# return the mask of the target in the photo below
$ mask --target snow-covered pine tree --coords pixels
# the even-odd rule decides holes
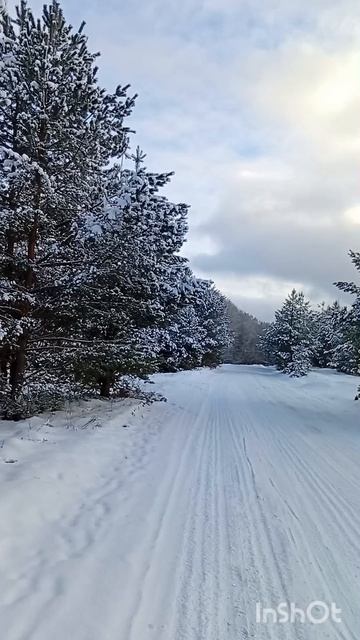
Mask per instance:
[[[179,309],[170,319],[166,327],[160,332],[159,339],[159,352],[158,356],[159,370],[163,372],[175,372],[181,370],[193,369],[201,366],[204,352],[203,346],[206,336],[205,329],[201,326],[199,317],[193,304],[187,304]]]
[[[106,397],[122,375],[144,375],[158,367],[165,332],[181,323],[175,317],[183,310],[196,328],[197,360],[200,364],[214,364],[219,361],[227,330],[220,296],[210,285],[196,281],[185,259],[179,255],[187,229],[187,205],[170,203],[159,191],[172,174],[151,174],[143,166],[144,155],[138,149],[134,157],[135,169],[121,169],[128,145],[128,131],[123,120],[132,110],[134,98],[127,98],[127,87],[118,87],[114,94],[107,94],[97,83],[96,54],[89,53],[82,25],[76,33],[67,25],[57,1],[44,7],[41,19],[37,21],[23,1],[13,22],[3,13],[1,20],[0,59],[0,338],[1,412],[14,417],[45,408],[57,407],[64,389],[78,385],[79,390],[98,388]],[[178,334],[180,343],[186,339]]]
[[[360,342],[357,328],[353,325],[344,330],[344,340],[335,348],[332,362],[332,366],[339,372],[345,373],[351,375],[359,375],[360,369],[360,359],[359,355],[360,347]]]
[[[345,316],[343,324],[343,340],[336,349],[334,355],[334,366],[340,371],[347,373],[358,375],[360,372],[360,286],[352,282],[337,282],[336,285],[339,289],[355,296],[355,300]],[[360,252],[349,251],[349,255],[357,271],[360,271]]]
[[[295,377],[306,375],[311,366],[312,354],[312,345],[313,315],[310,309],[310,303],[305,299],[304,294],[293,289],[285,301],[280,310],[276,311],[275,316],[275,320],[266,332],[262,343],[266,348],[271,360],[276,366],[281,371]]]
[[[202,366],[216,367],[223,362],[224,354],[225,350],[228,346],[231,339],[230,332],[230,324],[225,297],[216,289],[211,281],[199,280],[200,293],[194,306],[200,321],[200,325],[205,333],[205,337],[202,341],[203,356],[201,362]]]
[[[319,311],[314,314],[314,333],[313,354],[315,366],[322,367],[333,367],[337,368],[343,346],[346,343],[345,332],[348,325],[349,313],[347,308],[340,305],[336,300],[335,302],[327,306],[323,303],[320,307]]]
[[[78,296],[78,303],[85,311],[80,333],[93,343],[77,366],[77,377],[90,386],[99,388],[101,395],[107,396],[120,385],[122,376],[134,375],[142,376],[152,372],[157,368],[161,333],[175,311],[185,304],[193,286],[194,279],[184,259],[178,255],[187,231],[187,206],[170,203],[159,191],[170,179],[171,174],[150,174],[143,165],[145,156],[138,148],[133,158],[135,168],[123,170],[116,165],[108,171],[107,199],[102,218],[91,224],[89,235],[85,243],[89,256],[86,286],[81,286]]]
[[[224,352],[230,341],[229,321],[226,300],[210,281],[197,279],[188,303],[180,308],[177,313],[169,317],[166,328],[161,334],[161,347],[159,357],[161,371],[174,371],[203,366],[217,367],[223,360]]]
[[[72,330],[73,320],[73,292],[81,275],[85,255],[78,235],[90,212],[97,212],[103,204],[103,170],[112,157],[123,153],[127,145],[128,131],[123,124],[124,117],[131,112],[134,100],[126,96],[127,87],[118,87],[114,94],[108,94],[97,85],[96,54],[89,53],[82,26],[76,33],[65,21],[61,9],[56,2],[44,7],[41,20],[36,20],[23,1],[13,22],[6,14],[1,17],[2,33],[0,43],[0,199],[1,206],[0,243],[1,368],[4,410],[14,415],[24,413],[24,383],[31,364],[36,363],[32,376],[39,380],[42,365],[47,369],[56,358],[47,357],[70,345],[73,351],[78,344]]]

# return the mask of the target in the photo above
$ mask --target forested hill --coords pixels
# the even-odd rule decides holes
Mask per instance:
[[[230,322],[230,326],[233,339],[231,345],[225,350],[224,359],[225,363],[244,364],[260,364],[266,362],[266,358],[258,343],[260,337],[268,326],[267,323],[259,321],[257,318],[237,308],[229,299],[227,302],[227,309]]]

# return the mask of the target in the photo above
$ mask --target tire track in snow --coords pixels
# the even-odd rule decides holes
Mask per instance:
[[[169,595],[163,593],[163,586],[158,590],[156,586],[162,571],[162,563],[168,559],[164,553],[167,543],[171,546],[170,553],[176,556],[176,563],[180,562],[176,548],[173,554],[172,541],[172,517],[178,501],[181,505],[180,495],[188,492],[191,485],[191,478],[187,473],[194,448],[199,449],[199,444],[203,431],[200,424],[205,420],[208,409],[208,397],[209,391],[207,391],[189,431],[186,444],[181,453],[181,458],[172,475],[171,463],[175,463],[174,457],[167,462],[170,476],[163,479],[163,485],[166,490],[165,497],[161,495],[160,520],[156,522],[156,526],[151,536],[152,540],[150,550],[146,555],[146,562],[139,580],[142,589],[137,593],[132,611],[127,626],[123,632],[123,640],[138,640],[139,633],[144,634],[146,626],[148,635],[158,638],[163,636],[167,638],[169,623],[164,622],[164,597]],[[165,566],[170,590],[173,586],[173,576],[169,575]],[[151,618],[158,619],[156,624],[146,623],[150,612]],[[189,417],[184,413],[184,426],[188,428]],[[201,457],[205,455],[205,447],[200,447]],[[177,429],[181,426],[176,424]],[[174,434],[175,439],[178,434]]]
[[[293,447],[288,444],[282,449],[286,451],[292,466],[296,469],[299,482],[309,487],[309,500],[316,502],[316,511],[318,515],[316,519],[311,515],[311,511],[307,511],[307,517],[314,529],[314,535],[323,540],[323,544],[326,549],[326,558],[327,572],[333,576],[332,582],[337,585],[337,589],[341,589],[344,600],[346,601],[347,592],[346,587],[342,587],[343,566],[339,567],[335,557],[332,552],[329,542],[329,534],[338,528],[341,534],[335,536],[336,542],[341,539],[350,540],[346,530],[341,523],[341,519],[332,505],[332,503],[325,489],[321,487],[321,483],[312,480],[312,474],[309,467],[303,463]],[[312,559],[312,565],[316,567],[317,573],[324,591],[324,601],[329,602],[333,599],[332,592],[328,581],[324,576],[324,568],[310,546],[308,546],[309,555]],[[344,620],[340,629],[336,624],[332,624],[334,631],[338,637],[344,640],[359,640],[349,628]],[[358,547],[356,549],[358,553]]]
[[[187,519],[185,525],[184,543],[180,568],[176,618],[174,638],[181,640],[196,640],[201,637],[215,638],[210,627],[217,605],[216,596],[212,590],[211,577],[214,573],[214,567],[213,562],[218,563],[218,541],[213,536],[215,523],[213,506],[214,496],[211,486],[213,474],[214,436],[213,431],[212,418],[209,411],[208,419],[203,426],[203,437],[200,455],[197,462],[197,472],[194,480]],[[207,632],[211,635],[201,635]]]
[[[348,539],[348,535],[333,508],[334,504],[329,498],[329,485],[324,478],[311,468],[309,457],[303,450],[301,456],[296,449],[296,444],[303,445],[303,440],[294,430],[293,437],[289,439],[288,424],[282,416],[283,410],[280,403],[275,403],[277,419],[275,423],[267,419],[263,419],[262,430],[268,434],[268,451],[271,451],[271,443],[276,442],[280,455],[283,460],[283,473],[290,469],[295,473],[298,485],[302,490],[299,498],[302,505],[302,512],[313,528],[314,533],[311,539],[327,539],[329,532],[334,532],[334,524],[340,528],[340,533]],[[297,517],[297,539],[302,541],[302,546],[306,548],[309,560],[309,565],[314,569],[319,580],[319,585],[316,589],[316,599],[320,599],[320,594],[325,602],[333,601],[333,595],[329,582],[329,578],[325,580],[324,568],[303,534],[301,524]],[[335,584],[342,589],[341,585],[343,581],[343,567],[339,567],[328,543],[326,547],[326,567],[328,576],[332,576],[331,584]],[[335,636],[344,640],[356,640],[356,638],[344,619],[341,626],[329,620],[328,624],[332,626]],[[309,508],[315,498],[317,517],[313,518],[313,509]],[[346,587],[343,591],[344,602],[346,600]],[[337,544],[341,536],[336,535],[335,540]],[[304,486],[307,487],[307,498],[304,494]],[[314,570],[310,573],[314,579]],[[312,590],[316,587],[312,581]],[[335,570],[337,575],[333,576]],[[319,635],[322,630],[318,630]]]
[[[232,640],[247,639],[254,636],[253,622],[249,621],[249,615],[253,611],[261,589],[260,576],[257,562],[255,558],[254,536],[245,492],[245,485],[239,465],[239,459],[236,454],[230,423],[230,416],[228,410],[223,413],[222,434],[224,444],[223,453],[224,475],[225,519],[230,561],[232,618],[229,636]]]
[[[201,456],[197,460],[197,473],[194,481],[188,516],[186,522],[183,549],[183,559],[179,566],[180,572],[177,577],[179,584],[175,627],[170,637],[179,640],[197,640],[202,637],[211,640],[228,640],[232,607],[228,593],[230,576],[228,538],[222,533],[223,513],[220,496],[224,496],[223,487],[223,477],[221,463],[221,447],[220,426],[217,405],[213,403],[204,427]]]
[[[282,626],[274,630],[270,627],[265,629],[255,625],[255,608],[257,600],[268,604],[279,601],[279,594],[287,590],[282,570],[275,553],[269,527],[262,508],[262,501],[256,482],[255,473],[243,439],[252,434],[250,423],[243,412],[233,411],[241,405],[238,398],[234,408],[234,389],[230,388],[225,400],[227,408],[228,452],[227,450],[228,462],[234,463],[234,473],[236,478],[234,499],[238,501],[241,495],[241,508],[236,522],[231,527],[233,532],[239,531],[245,534],[245,539],[241,537],[241,543],[247,549],[244,554],[238,548],[238,557],[242,556],[242,566],[240,570],[240,581],[234,583],[239,588],[242,582],[241,573],[247,576],[246,591],[253,593],[253,597],[250,601],[243,592],[241,609],[237,609],[240,615],[247,622],[238,625],[237,637],[257,637],[286,638],[286,631]],[[240,546],[235,538],[235,548]]]
[[[200,492],[204,461],[208,452],[206,447],[207,431],[203,430],[201,442],[200,453],[197,459],[196,472],[193,478],[187,516],[184,525],[183,547],[181,553],[181,557],[178,567],[177,579],[178,587],[176,597],[175,622],[174,638],[181,640],[188,638],[196,637],[199,624],[199,600],[200,596],[198,575],[199,567],[199,554],[203,551],[199,548],[198,529],[198,518],[197,511],[200,506]]]
[[[268,521],[262,503],[262,498],[256,482],[255,473],[247,452],[246,443],[237,422],[232,418],[231,427],[234,449],[237,455],[241,479],[246,489],[245,506],[249,507],[251,534],[251,543],[253,547],[253,556],[258,568],[258,574],[264,576],[265,580],[261,581],[258,590],[261,595],[256,602],[251,605],[252,618],[255,619],[255,607],[257,601],[262,602],[264,606],[271,606],[275,603],[291,600],[288,590],[288,578],[279,560],[274,544],[271,532],[271,525]],[[290,637],[290,630],[278,624],[274,629],[271,625],[265,629],[255,627],[257,632],[264,633],[266,637],[277,639]],[[298,630],[299,635],[302,630]]]

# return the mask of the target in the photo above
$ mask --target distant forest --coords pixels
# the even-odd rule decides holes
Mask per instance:
[[[252,315],[238,309],[235,304],[228,300],[227,303],[227,311],[230,322],[230,328],[232,340],[230,345],[226,349],[224,355],[224,362],[238,364],[265,364],[267,359],[259,344],[264,333],[269,325],[260,321]]]

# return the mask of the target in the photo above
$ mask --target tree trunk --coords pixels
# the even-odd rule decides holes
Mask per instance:
[[[33,265],[36,255],[36,247],[38,232],[39,215],[38,210],[40,203],[42,187],[40,175],[38,172],[35,179],[36,183],[36,191],[34,203],[35,211],[34,219],[28,238],[28,249],[27,253],[28,261],[28,268],[26,276],[26,284],[27,288],[31,289],[34,284],[34,270]]]
[[[36,214],[34,221],[28,240],[28,259],[29,263],[27,272],[26,277],[26,284],[27,288],[31,289],[34,283],[34,279],[33,262],[35,258],[36,243],[37,237],[37,220],[38,216]]]
[[[19,343],[19,344],[10,362],[10,373],[9,380],[11,388],[11,398],[15,400],[22,387],[24,376],[26,364],[26,343],[23,338]]]
[[[6,384],[8,380],[9,366],[10,356],[10,352],[8,347],[3,347],[0,351],[0,376],[4,385],[4,383]]]
[[[110,396],[111,387],[113,383],[113,381],[112,376],[107,375],[109,376],[104,376],[100,378],[100,396],[105,398],[109,398]]]
[[[6,233],[7,245],[7,253],[8,255],[13,257],[14,255],[15,241],[15,235],[13,231],[9,229]]]

